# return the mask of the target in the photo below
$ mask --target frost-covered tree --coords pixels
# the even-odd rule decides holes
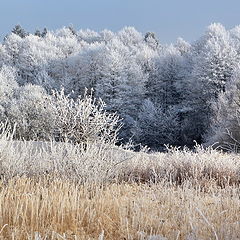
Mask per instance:
[[[103,48],[104,47],[103,43],[95,43],[91,44],[83,44],[78,54],[69,57],[66,61],[66,67],[61,69],[65,72],[60,73],[60,77],[63,76],[66,80],[65,88],[66,92],[71,93],[71,91],[74,91],[72,95],[73,97],[77,97],[80,93],[81,96],[85,91],[85,88],[90,89],[96,89],[97,82],[100,78],[99,73],[100,62],[102,58]],[[59,70],[55,72],[59,74]]]
[[[7,52],[8,58],[7,56],[8,64],[9,64],[17,68],[18,68],[19,57],[19,53],[22,47],[22,45],[23,39],[19,36],[15,34],[10,34],[4,39],[3,46],[6,52]],[[3,63],[7,64],[6,62]]]
[[[175,134],[174,141],[166,140],[167,143],[192,146],[193,140],[202,141],[202,137],[208,130],[208,139],[211,139],[209,125],[213,126],[214,118],[216,114],[215,108],[220,104],[226,108],[233,105],[225,99],[229,94],[228,82],[233,82],[232,78],[233,70],[240,59],[240,33],[239,26],[228,31],[220,24],[212,24],[198,41],[190,44],[180,38],[174,45],[161,45],[155,34],[150,32],[144,36],[132,27],[126,27],[116,33],[106,30],[99,32],[88,30],[77,31],[70,27],[64,27],[55,31],[44,29],[43,32],[38,31],[34,34],[26,34],[18,27],[6,37],[0,46],[0,70],[1,113],[7,114],[6,109],[13,112],[19,108],[7,107],[3,106],[10,102],[16,105],[22,102],[22,108],[18,112],[22,111],[26,115],[23,108],[30,109],[26,105],[28,100],[34,113],[34,101],[38,102],[42,95],[52,98],[52,90],[59,91],[64,87],[64,93],[76,101],[79,95],[83,95],[86,89],[93,89],[94,97],[101,98],[106,102],[105,110],[109,112],[117,112],[123,120],[124,126],[121,132],[121,137],[126,142],[134,133],[136,141],[140,142],[141,136],[149,136],[142,138],[146,144],[150,145],[149,129],[155,124],[157,127],[154,139],[159,135],[159,142],[152,145],[164,144],[164,136],[167,128],[171,128],[171,134]],[[158,112],[159,117],[149,112]],[[15,87],[10,89],[6,82]],[[36,89],[40,90],[40,95],[36,94]],[[155,117],[152,119],[148,118],[148,114]],[[39,113],[45,113],[43,108]],[[218,135],[212,131],[212,136]],[[170,122],[174,125],[164,124]],[[226,125],[218,123],[221,127]],[[17,121],[21,123],[20,117]]]
[[[46,80],[51,80],[51,83],[47,83],[44,80],[46,86],[50,86],[53,88],[60,89],[60,87],[64,87],[66,83],[67,63],[66,63],[69,56],[77,53],[81,47],[76,37],[72,33],[69,29],[64,28],[54,33],[50,32],[43,38],[39,37],[35,35],[30,35],[22,39],[14,34],[9,35],[5,40],[3,44],[4,49],[7,53],[9,57],[8,64],[13,64],[17,68],[18,72],[18,81],[21,86],[28,83],[38,84],[38,77],[40,72],[46,72],[48,76]],[[55,83],[53,84],[53,78]]]
[[[144,37],[144,41],[146,42],[148,46],[155,50],[159,49],[160,47],[160,43],[158,38],[157,38],[155,33],[153,32],[147,32]]]
[[[18,85],[15,79],[16,77],[16,70],[12,67],[6,66],[8,65],[3,65],[0,70],[0,94],[1,104],[4,99],[9,98],[13,95],[13,91]]]
[[[17,35],[22,38],[24,38],[29,34],[21,27],[22,26],[18,24],[13,28],[12,33],[13,33]]]
[[[103,98],[106,102],[111,111],[117,111],[121,113],[133,116],[137,115],[136,111],[139,107],[141,103],[144,93],[144,85],[146,78],[140,66],[136,62],[136,58],[133,57],[129,51],[129,49],[121,43],[118,39],[114,39],[104,48],[101,55],[103,60],[100,65],[99,72],[99,78],[97,82],[96,88],[96,92],[97,96]]]
[[[11,65],[11,60],[12,60],[9,54],[8,53],[8,52],[5,45],[4,45],[0,43],[0,68],[4,65]]]
[[[208,145],[213,145],[222,147],[223,149],[230,150],[240,151],[240,63],[236,68],[230,81],[226,85],[226,91],[220,94],[217,100],[213,101],[211,105],[213,110],[213,114],[211,118],[211,123],[210,128],[208,132],[205,136],[205,140]]]
[[[101,38],[101,40],[105,42],[106,43],[108,43],[114,36],[115,34],[111,31],[106,29],[100,32]]]
[[[175,45],[174,45],[176,49],[180,52],[181,55],[185,56],[186,54],[190,53],[191,49],[191,44],[187,42],[182,38],[178,38]]]
[[[0,105],[0,122],[7,121],[12,126],[16,125],[16,130],[15,135],[16,139],[23,138],[26,140],[49,140],[54,139],[57,141],[70,141],[74,143],[85,143],[102,141],[100,142],[115,144],[117,141],[118,133],[120,126],[119,117],[114,113],[110,113],[106,112],[104,102],[100,100],[98,101],[91,96],[85,95],[76,99],[75,100],[64,94],[64,91],[58,92],[54,91],[52,95],[50,95],[40,86],[27,84],[27,85],[15,88],[13,95],[4,105]]]
[[[4,65],[1,67],[0,74],[0,120],[3,122],[7,120],[6,111],[7,107],[9,103],[13,97],[14,93],[14,91],[18,86],[18,85],[15,79],[16,79],[16,72],[14,68]]]
[[[41,34],[41,38],[42,36],[43,38],[47,35],[48,31],[46,27],[45,27],[42,32]]]
[[[190,142],[194,140],[201,142],[202,140],[202,136],[206,131],[210,124],[210,119],[212,115],[211,102],[217,99],[219,94],[225,91],[225,86],[231,77],[237,58],[237,54],[231,43],[229,32],[220,24],[213,24],[209,26],[207,31],[203,37],[193,46],[192,61],[193,65],[191,73],[188,80],[188,89],[187,102],[188,111],[186,115],[184,129],[186,135]]]
[[[51,99],[50,104],[52,110],[54,126],[54,135],[57,140],[64,140],[70,141],[74,143],[86,143],[95,142],[108,143],[115,144],[117,140],[117,136],[120,126],[119,122],[119,118],[116,113],[107,113],[105,109],[105,104],[102,100],[98,100],[94,98],[91,94],[89,95],[86,94],[82,97],[79,96],[78,98],[74,100],[68,96],[65,95],[63,90],[59,92],[53,92],[53,95]]]
[[[145,100],[139,113],[138,118],[134,127],[132,131],[133,131],[134,137],[137,142],[150,147],[153,149],[159,149],[164,148],[164,145],[167,144],[175,145],[179,143],[178,134],[180,128],[179,127],[178,115],[174,108],[169,108],[166,112],[161,106],[157,106],[153,104],[150,100]]]
[[[93,43],[100,42],[101,38],[101,35],[97,32],[93,31],[89,29],[85,29],[87,30],[81,30],[77,32],[77,37],[78,35],[79,40],[84,41],[89,44]]]
[[[139,46],[139,44],[141,44],[144,39],[143,35],[134,28],[132,27],[125,27],[117,33],[117,37],[124,45],[129,47],[129,48],[133,50]]]
[[[14,95],[10,100],[6,106],[5,112],[8,122],[12,125],[17,124],[16,133],[16,138],[23,138],[27,140],[34,140],[38,139],[43,140],[49,139],[51,136],[52,130],[54,126],[53,116],[53,112],[48,103],[50,98],[42,87],[38,86],[31,85],[27,85],[15,89]]]
[[[77,32],[73,26],[74,25],[71,25],[67,27],[72,33],[73,35],[77,36]]]
[[[147,91],[146,95],[156,104],[161,105],[163,109],[167,109],[169,107],[179,104],[181,100],[181,94],[178,90],[177,84],[179,85],[182,79],[181,75],[182,59],[179,51],[175,47],[171,45],[165,51],[160,57],[156,59],[155,64],[155,68],[149,75],[149,79],[146,85]]]
[[[225,84],[231,76],[236,62],[237,56],[236,50],[234,48],[231,44],[231,41],[229,33],[222,25],[218,24],[213,24],[209,26],[208,30],[201,40],[196,44],[195,49],[196,53],[195,58],[195,63],[193,71],[193,78],[197,79],[197,82],[199,82],[199,85],[204,85],[203,90],[204,88],[208,99],[212,99],[213,97],[217,97],[218,93],[225,90]]]
[[[38,29],[37,29],[34,34],[36,36],[41,37],[41,31]]]
[[[235,27],[229,31],[230,36],[232,45],[236,50],[237,54],[238,54],[238,58],[239,58],[240,52],[240,25],[239,25]]]
[[[101,55],[101,59],[98,70],[98,77],[96,87],[96,96],[101,97],[105,101],[107,105],[107,109],[112,112],[118,112],[124,120],[124,125],[122,131],[122,137],[124,138],[131,137],[130,130],[137,116],[144,97],[144,85],[146,81],[147,77],[142,68],[137,62],[136,55],[134,56],[127,46],[123,42],[117,38],[113,38],[102,50]]]

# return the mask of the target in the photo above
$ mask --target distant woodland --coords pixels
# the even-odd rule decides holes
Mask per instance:
[[[96,135],[103,131],[103,125],[109,122],[114,123],[107,131],[113,131],[116,121],[116,115],[119,116],[119,141],[125,143],[130,140],[135,144],[146,145],[155,151],[161,149],[166,145],[193,147],[195,143],[221,147],[222,149],[238,151],[240,144],[240,26],[227,30],[221,24],[215,23],[208,27],[199,40],[189,43],[179,37],[174,44],[163,45],[153,32],[141,33],[132,27],[126,27],[116,33],[106,30],[99,32],[88,30],[77,31],[72,27],[65,27],[56,31],[46,29],[38,30],[34,33],[27,33],[19,24],[6,36],[0,45],[0,120],[16,127],[16,137],[32,140],[46,140],[51,137],[61,140],[59,129],[65,129],[63,118],[57,121],[62,126],[56,129],[57,122],[56,117],[61,112],[71,125],[75,124],[71,131],[79,130],[82,126],[78,125],[80,120],[74,118],[78,112],[63,112],[64,107],[74,109],[88,103],[90,107],[96,103],[98,107],[89,114],[90,119],[94,114],[94,128],[96,129],[100,121],[104,122]],[[104,117],[98,118],[97,111],[104,113]],[[85,98],[85,102],[80,101]]]

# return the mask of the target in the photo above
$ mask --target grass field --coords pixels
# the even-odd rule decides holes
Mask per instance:
[[[183,186],[167,186],[163,183],[151,184],[124,183],[118,184],[113,183],[104,185],[94,184],[82,185],[54,177],[47,177],[36,179],[22,177],[10,180],[7,184],[1,183],[0,200],[0,233],[1,239],[156,239],[240,239],[240,208],[239,189],[232,187],[221,189],[213,184],[209,186],[206,192],[188,187],[187,183]]]
[[[190,240],[207,239],[240,239],[240,157],[236,154],[228,154],[197,146],[194,152],[189,150],[169,149],[168,153],[154,153],[150,154],[143,152],[136,153],[122,148],[103,145],[90,145],[86,148],[79,145],[75,146],[65,143],[14,142],[8,134],[2,134],[0,141],[0,239],[32,239],[36,240],[49,239],[141,239],[157,240],[170,239],[186,239]]]

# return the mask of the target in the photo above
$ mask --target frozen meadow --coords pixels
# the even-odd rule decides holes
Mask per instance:
[[[186,149],[169,148],[165,153],[148,153],[144,151],[136,152],[109,144],[93,143],[87,145],[54,142],[20,141],[13,140],[11,134],[4,132],[0,137],[0,207],[0,236],[4,239],[111,239],[203,239],[238,239],[240,235],[240,200],[239,196],[240,174],[240,164],[239,155],[234,153],[225,153],[211,149],[205,149],[197,145],[194,151]]]

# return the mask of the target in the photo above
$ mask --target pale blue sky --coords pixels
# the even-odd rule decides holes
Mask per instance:
[[[174,42],[179,36],[191,42],[199,37],[210,23],[219,22],[223,24],[226,28],[231,28],[240,24],[240,0],[84,0],[0,0],[0,40],[17,24],[21,24],[27,31],[33,31],[37,28],[41,28],[46,27],[52,30],[72,24],[77,29],[84,29],[89,28],[95,30],[109,29],[116,32],[125,26],[133,26],[138,30],[144,33],[148,31],[152,31],[156,32],[162,43],[167,43]]]

